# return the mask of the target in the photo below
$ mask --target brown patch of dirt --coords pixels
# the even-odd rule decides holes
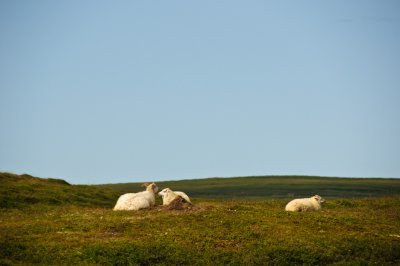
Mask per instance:
[[[177,197],[177,198],[173,200],[170,204],[166,206],[161,205],[154,207],[159,211],[185,211],[183,212],[190,211],[199,211],[205,209],[200,207],[199,207],[187,202],[181,197]]]

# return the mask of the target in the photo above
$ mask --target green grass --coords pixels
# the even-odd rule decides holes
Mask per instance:
[[[14,200],[22,200],[11,205],[2,206],[0,214],[0,265],[273,265],[400,265],[400,194],[390,193],[384,195],[380,192],[363,197],[331,197],[320,212],[300,213],[286,213],[283,208],[290,198],[268,196],[255,198],[242,197],[230,198],[193,197],[196,209],[183,211],[167,211],[160,207],[134,212],[115,212],[111,210],[120,192],[94,186],[76,186],[57,181],[28,177],[25,181],[16,176],[9,176],[7,181],[1,178],[2,202],[10,202],[2,192],[10,190],[22,190],[24,196],[18,197],[13,193],[6,194]],[[53,189],[59,192],[66,189],[63,199],[70,195],[69,203],[53,202]],[[314,183],[313,179],[296,177],[299,184]],[[396,187],[398,180],[377,180],[377,183],[393,182]],[[39,200],[33,202],[25,200],[28,194]],[[210,179],[210,186],[219,185],[219,180]],[[86,202],[79,202],[79,193],[84,193]],[[238,180],[223,179],[226,186]],[[182,189],[189,185],[191,181],[183,181]],[[367,180],[373,187],[375,181]],[[35,184],[40,188],[37,195]],[[205,187],[208,181],[202,181]]]
[[[68,205],[102,207],[112,207],[116,198],[118,198],[119,192],[111,189],[99,188],[94,186],[76,185],[69,185],[65,180],[51,178],[47,179],[38,178],[28,175],[18,175],[7,173],[0,173],[0,208],[25,208],[32,205],[41,204],[59,206]]]

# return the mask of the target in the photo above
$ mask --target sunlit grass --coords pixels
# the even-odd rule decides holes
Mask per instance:
[[[65,184],[55,189],[69,189],[64,196],[70,193],[73,199],[67,204],[55,204],[44,200],[34,203],[24,202],[24,207],[12,207],[2,208],[0,214],[0,265],[260,265],[400,265],[400,195],[360,198],[329,198],[320,212],[296,213],[288,213],[283,210],[288,198],[243,198],[229,199],[193,198],[195,208],[191,210],[169,211],[160,207],[134,212],[121,211],[117,212],[111,210],[117,194],[100,188],[78,187]],[[77,202],[78,197],[74,199],[78,192],[94,198],[85,205]],[[98,201],[97,195],[103,193],[102,200]],[[9,188],[18,186],[10,181]]]
[[[81,264],[85,263],[106,265],[125,264],[178,264],[182,263],[223,265],[227,264],[240,265],[270,264],[289,265],[293,263],[310,264],[348,263],[395,264],[400,262],[400,197],[349,200],[352,206],[340,200],[331,200],[321,212],[299,213],[286,213],[283,209],[285,200],[250,200],[195,201],[199,208],[193,211],[167,211],[157,208],[135,212],[114,212],[109,209],[100,208],[68,207],[36,208],[21,210],[3,210],[0,216],[1,256],[3,264],[25,263],[42,264]]]

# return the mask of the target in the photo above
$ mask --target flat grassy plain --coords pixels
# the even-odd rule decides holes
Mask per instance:
[[[165,186],[186,191],[193,199],[194,207],[184,210],[166,210],[160,206],[136,212],[115,212],[111,210],[121,192],[128,189],[119,183],[119,191],[111,186],[76,186],[57,179],[40,179],[26,175],[20,176],[2,173],[0,177],[0,201],[1,205],[0,220],[0,265],[216,265],[400,265],[400,179],[373,179],[363,180],[310,177],[283,177],[280,194],[275,189],[272,193],[259,191],[257,195],[250,197],[245,185],[254,193],[253,188],[269,182],[270,188],[278,177],[249,177],[248,182],[243,178],[176,181],[169,183],[158,183],[161,189]],[[294,196],[310,193],[319,188],[332,193],[327,196],[318,191],[327,201],[321,212],[286,213],[283,206]],[[334,196],[335,186],[323,186],[324,182],[336,182],[339,191],[346,191],[346,197]],[[220,192],[229,186],[236,197],[212,193]],[[197,182],[203,183],[193,191],[188,189]],[[208,188],[213,188],[203,195],[200,192]],[[296,183],[300,186],[299,190],[292,188]],[[139,184],[129,184],[135,188]],[[351,192],[358,187],[359,191]],[[196,191],[200,194],[190,194]]]

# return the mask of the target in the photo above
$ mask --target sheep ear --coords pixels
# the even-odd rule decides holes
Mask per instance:
[[[145,187],[146,187],[150,184],[147,183],[144,183],[140,186]]]

